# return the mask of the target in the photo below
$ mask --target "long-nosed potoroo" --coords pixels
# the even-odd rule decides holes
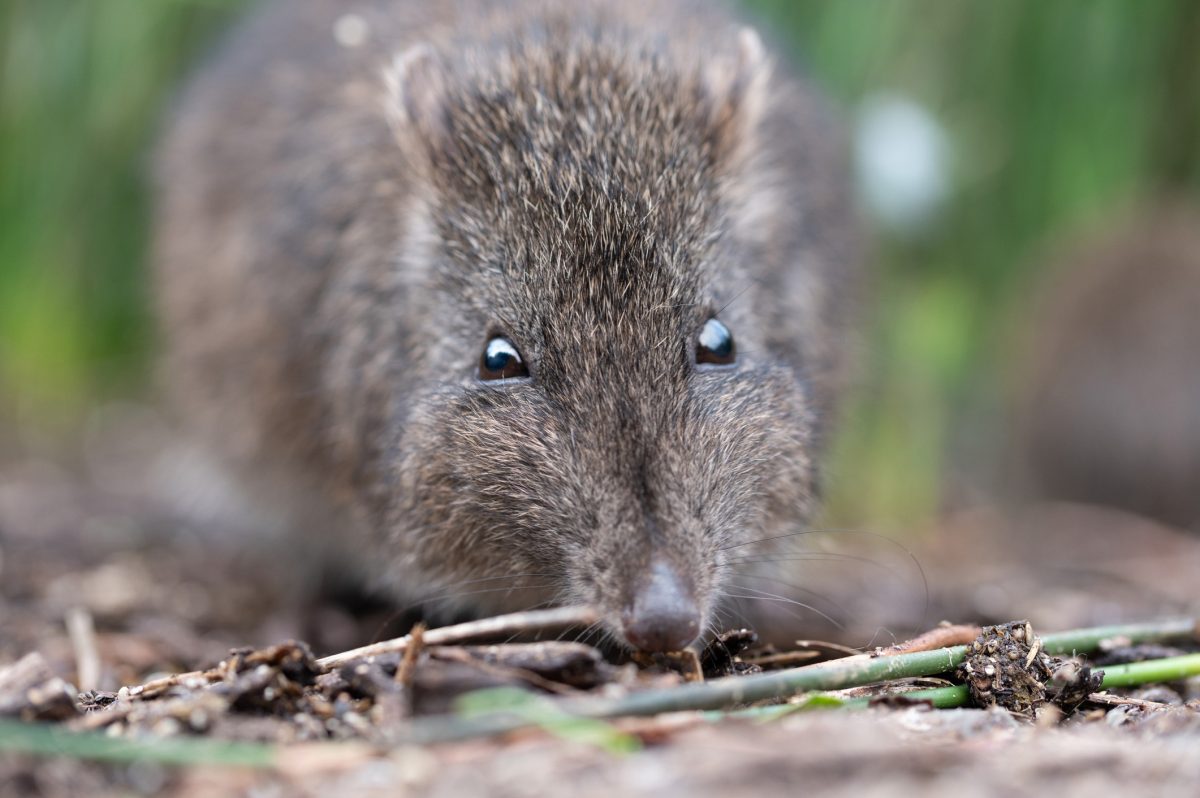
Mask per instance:
[[[842,132],[826,103],[725,6],[679,0],[560,3],[275,0],[237,27],[186,89],[163,142],[158,163],[157,292],[165,337],[164,372],[175,404],[194,429],[241,475],[283,474],[307,506],[318,501],[341,519],[338,533],[378,583],[406,598],[443,594],[457,610],[483,613],[562,603],[591,603],[614,640],[642,650],[678,650],[710,629],[727,587],[729,564],[802,527],[816,505],[823,446],[838,399],[855,273],[856,237]]]

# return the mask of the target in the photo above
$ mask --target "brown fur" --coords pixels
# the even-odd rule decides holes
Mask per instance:
[[[385,585],[404,595],[504,586],[463,599],[466,607],[488,612],[548,601],[591,601],[609,613],[611,631],[653,556],[670,562],[694,589],[706,622],[719,598],[724,547],[795,530],[812,508],[826,417],[836,403],[853,244],[839,133],[818,97],[777,68],[722,8],[692,2],[512,3],[291,0],[270,4],[238,30],[187,93],[162,153],[159,284],[172,394],[200,431],[235,462],[284,467],[354,519],[361,551]],[[496,386],[479,382],[474,371],[484,342],[497,331],[512,336],[533,372],[529,384]],[[713,312],[732,329],[740,355],[735,369],[700,371],[692,363],[695,332]],[[339,46],[331,32],[337,17],[352,10],[367,23],[368,37],[359,47]]]

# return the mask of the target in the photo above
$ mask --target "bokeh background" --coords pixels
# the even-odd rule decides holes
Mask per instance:
[[[958,0],[748,0],[752,14],[843,105],[854,136],[867,219],[873,231],[875,288],[867,319],[862,386],[837,443],[829,514],[838,522],[894,531],[911,527],[996,482],[1007,399],[1013,388],[1013,349],[1048,252],[1080,231],[1105,226],[1150,198],[1200,192],[1200,4],[1192,0]],[[4,0],[0,5],[0,453],[51,453],[81,433],[94,409],[114,399],[149,396],[154,336],[147,300],[148,161],[157,126],[181,77],[247,3],[236,0]]]

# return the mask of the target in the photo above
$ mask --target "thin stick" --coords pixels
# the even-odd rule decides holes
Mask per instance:
[[[412,641],[405,651],[395,673],[394,681],[399,685],[406,688],[411,685],[418,657],[425,646],[424,637],[426,626],[423,622],[418,622],[412,629],[408,636]]]
[[[215,668],[208,671],[196,671],[174,674],[131,687],[122,687],[118,694],[118,700],[137,697],[148,698],[168,690],[180,684],[185,684],[192,687],[210,683],[219,680],[219,670]]]
[[[930,650],[958,645],[965,645],[971,643],[982,631],[979,625],[962,624],[935,628],[907,641],[880,649],[877,655],[886,656]]]
[[[746,663],[760,666],[787,665],[792,666],[803,664],[810,660],[820,658],[821,652],[810,650],[806,650],[765,655],[743,659]]]
[[[69,638],[76,658],[77,678],[77,687],[80,692],[94,691],[99,685],[101,666],[100,659],[97,651],[93,618],[86,609],[75,607],[66,612],[65,622]]]
[[[802,692],[834,690],[901,678],[931,676],[951,670],[964,660],[967,646],[957,646],[938,650],[878,657],[864,655],[781,671],[717,679],[702,683],[688,683],[674,688],[643,691],[615,699],[576,699],[557,703],[564,714],[595,718],[652,715],[665,712],[723,709],[740,704],[789,698]],[[1101,627],[1047,635],[1042,638],[1044,649],[1052,653],[1094,650],[1104,639],[1123,638],[1134,644],[1197,636],[1198,624],[1196,618],[1158,623]],[[500,714],[468,719],[451,716],[433,717],[414,722],[411,738],[413,742],[440,742],[508,732],[529,726],[529,721]],[[940,700],[961,687],[913,693],[909,697],[924,698],[924,693],[937,693]]]
[[[425,646],[445,645],[465,642],[476,638],[509,635],[573,626],[586,627],[599,621],[599,615],[594,609],[587,607],[564,607],[560,608],[513,613],[424,631],[422,641]],[[379,655],[403,652],[412,641],[411,634],[318,659],[318,664],[327,670],[355,660]]]
[[[495,676],[504,681],[518,679],[552,694],[565,695],[576,695],[580,692],[575,688],[546,678],[535,672],[524,668],[493,664],[474,656],[461,648],[450,646],[426,648],[432,658],[445,662],[456,662],[465,664],[475,669]]]
[[[599,614],[589,607],[566,607],[514,613],[424,631],[421,635],[421,646],[445,645],[468,641],[475,638],[517,634],[571,626],[588,626],[598,622]],[[122,689],[120,696],[148,698],[178,685],[200,680],[209,683],[219,680],[222,671],[218,668],[207,671],[195,671],[170,675],[135,686]],[[404,652],[413,640],[411,634],[318,659],[318,664],[327,671],[356,660],[379,655]]]

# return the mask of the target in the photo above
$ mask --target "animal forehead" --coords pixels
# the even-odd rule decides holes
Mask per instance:
[[[573,251],[555,250],[503,265],[501,273],[493,272],[494,290],[487,293],[494,297],[492,313],[501,312],[523,330],[534,331],[544,347],[572,350],[601,349],[609,353],[646,348],[648,341],[661,342],[675,339],[694,324],[702,292],[697,270],[680,267],[655,253],[620,253],[583,248]]]
[[[530,279],[550,279],[569,293],[602,301],[618,293],[633,301],[653,301],[694,286],[682,285],[713,240],[717,189],[697,76],[666,63],[651,50],[618,50],[592,40],[562,52],[544,48],[504,54],[485,72],[478,69],[458,79],[448,117],[447,200],[460,211],[450,216],[463,243],[493,244],[502,263],[524,266]]]
[[[470,260],[491,265],[486,278],[498,282],[487,294],[493,315],[508,316],[515,328],[539,330],[546,347],[570,349],[629,340],[673,340],[689,323],[701,295],[708,252],[716,238],[716,180],[707,128],[709,121],[698,69],[623,39],[617,47],[599,37],[519,46],[459,66],[448,87],[446,147],[442,163],[443,235],[448,245]]]
[[[506,212],[531,212],[564,225],[617,234],[631,223],[675,228],[703,209],[702,195],[712,190],[710,117],[698,74],[648,49],[611,46],[600,38],[581,43],[517,47],[465,66],[447,91],[448,178],[459,192]]]

